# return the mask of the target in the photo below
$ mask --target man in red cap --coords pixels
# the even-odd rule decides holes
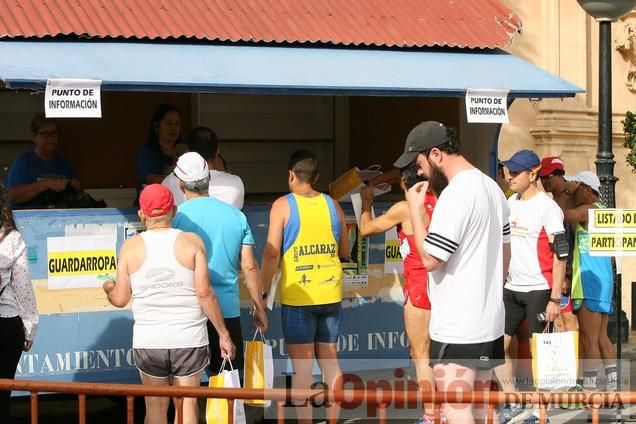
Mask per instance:
[[[573,198],[567,189],[567,183],[565,176],[564,162],[558,156],[549,156],[542,159],[539,175],[541,183],[545,192],[551,193],[553,198],[565,214],[566,209],[574,208]],[[566,331],[578,331],[578,325],[577,317],[573,312],[572,301],[570,297],[572,270],[572,263],[573,235],[572,228],[569,223],[565,222],[564,227],[570,247],[570,254],[566,266],[566,278],[562,287],[563,291],[560,316],[556,324],[560,326]]]
[[[136,365],[140,372],[142,383],[150,385],[169,385],[171,376],[174,386],[199,386],[201,373],[209,363],[209,346],[206,322],[210,320],[219,335],[221,356],[234,358],[235,350],[214,292],[209,284],[206,250],[203,241],[196,234],[173,229],[171,225],[175,211],[173,195],[167,187],[157,184],[147,185],[141,193],[139,216],[148,230],[125,241],[120,251],[117,270],[117,281],[106,281],[103,286],[110,303],[117,307],[125,307],[132,298],[133,325],[133,352]],[[170,399],[161,397],[146,397],[146,422],[156,423],[167,422],[167,410]],[[197,398],[186,398],[183,403],[184,423],[198,423]]]
[[[559,201],[565,202],[567,198],[566,189],[566,182],[564,177],[565,173],[564,166],[564,162],[559,157],[553,156],[549,156],[542,159],[541,164],[541,168],[539,172],[539,177],[545,192],[552,194],[554,200],[563,208],[564,203],[560,203]]]

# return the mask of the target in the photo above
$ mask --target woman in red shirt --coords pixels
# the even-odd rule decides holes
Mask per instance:
[[[400,250],[404,263],[404,273],[405,281],[403,289],[405,299],[404,304],[404,323],[411,350],[411,357],[415,364],[417,376],[422,391],[431,391],[435,386],[433,371],[429,364],[429,347],[430,343],[429,326],[431,305],[429,300],[427,291],[428,273],[422,263],[416,246],[407,201],[403,200],[395,204],[383,215],[372,219],[371,210],[373,204],[374,194],[374,185],[370,185],[361,192],[362,204],[362,210],[359,227],[361,237],[365,237],[386,232],[392,228],[396,227],[400,244]],[[400,183],[404,193],[423,178],[418,176],[416,167],[412,164],[400,170],[401,178]],[[428,227],[436,200],[436,196],[430,191],[426,194],[425,203],[425,213],[421,218]],[[425,414],[421,422],[425,423],[433,422],[433,404],[424,404]]]

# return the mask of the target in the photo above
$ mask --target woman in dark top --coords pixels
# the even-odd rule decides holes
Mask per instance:
[[[166,176],[171,172],[175,164],[176,152],[176,144],[180,142],[181,124],[181,113],[176,106],[169,104],[161,104],[155,110],[150,125],[147,142],[140,151],[137,158],[137,167],[139,178],[139,191],[144,185],[156,183],[160,184]]]

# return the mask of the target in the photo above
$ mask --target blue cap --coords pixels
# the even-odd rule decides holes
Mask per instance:
[[[522,150],[517,152],[508,160],[502,161],[503,165],[513,172],[518,172],[526,170],[533,170],[541,165],[541,161],[539,157],[533,151],[529,150]]]

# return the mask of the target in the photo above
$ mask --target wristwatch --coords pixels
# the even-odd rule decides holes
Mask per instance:
[[[561,299],[559,298],[550,298],[549,301],[554,303],[560,306],[561,303]]]

